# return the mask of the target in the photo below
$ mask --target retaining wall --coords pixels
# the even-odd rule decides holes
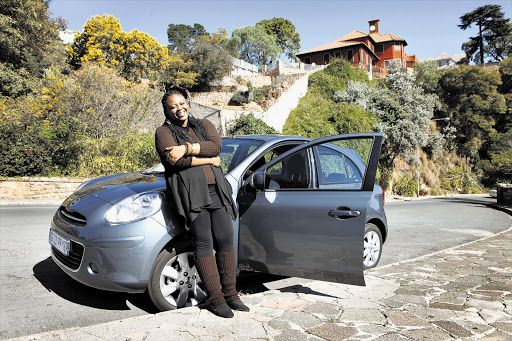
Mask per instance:
[[[15,201],[15,200],[46,199],[52,200],[57,199],[64,199],[74,192],[77,187],[88,179],[84,178],[54,177],[32,177],[6,178],[0,177],[0,200]]]

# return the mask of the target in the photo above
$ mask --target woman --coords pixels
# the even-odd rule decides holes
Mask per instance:
[[[233,244],[233,230],[232,221],[237,213],[232,197],[232,191],[220,168],[221,139],[213,124],[206,119],[200,120],[189,115],[189,107],[186,99],[180,91],[172,90],[165,93],[162,99],[162,103],[166,119],[164,124],[157,128],[155,136],[157,151],[164,166],[170,203],[194,238],[195,246],[195,262],[197,270],[208,294],[207,302],[211,311],[218,316],[229,318],[234,316],[232,310],[249,311],[240,299],[236,290],[235,254]],[[215,257],[213,253],[214,242],[217,250]]]

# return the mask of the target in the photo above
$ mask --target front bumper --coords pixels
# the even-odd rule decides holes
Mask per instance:
[[[151,270],[154,262],[159,253],[171,239],[174,233],[166,228],[161,211],[146,219],[128,224],[113,226],[106,223],[103,218],[104,214],[111,205],[105,205],[105,201],[90,196],[87,203],[89,208],[93,207],[94,216],[89,215],[86,226],[75,226],[62,218],[59,209],[52,219],[50,229],[70,242],[70,249],[69,256],[64,255],[51,245],[51,255],[58,266],[68,275],[79,282],[88,286],[104,290],[134,293],[146,291]]]

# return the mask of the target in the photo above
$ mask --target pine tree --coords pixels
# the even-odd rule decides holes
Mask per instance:
[[[488,56],[496,60],[500,61],[507,57],[512,52],[512,48],[510,43],[512,34],[512,29],[509,23],[509,19],[505,18],[500,5],[485,5],[478,8],[471,12],[467,13],[460,17],[461,23],[459,26],[463,31],[475,24],[479,30],[478,36],[470,37],[470,41],[463,44],[462,47],[466,54],[468,59],[484,64],[484,56]]]

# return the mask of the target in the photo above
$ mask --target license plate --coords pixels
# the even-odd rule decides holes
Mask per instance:
[[[49,239],[50,244],[58,250],[63,254],[67,256],[69,255],[70,245],[70,241],[64,238],[56,233],[52,230],[50,230]]]

